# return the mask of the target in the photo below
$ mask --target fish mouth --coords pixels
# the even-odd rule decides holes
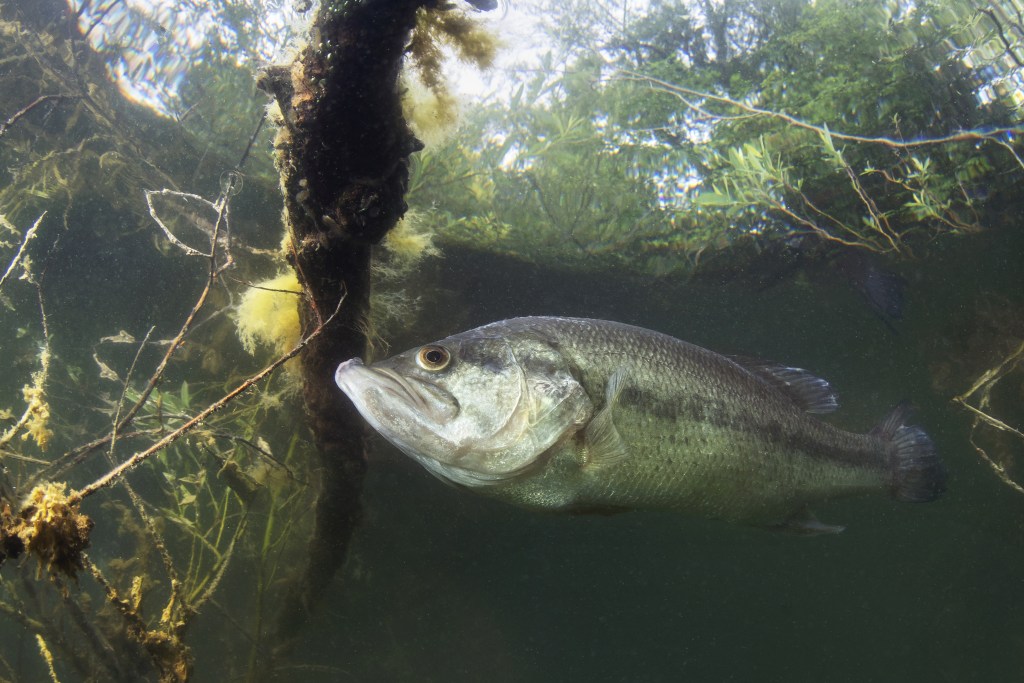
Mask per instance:
[[[419,413],[436,423],[443,423],[455,417],[459,411],[458,401],[448,392],[435,385],[416,378],[406,377],[395,371],[387,368],[367,366],[357,357],[340,364],[335,373],[335,381],[342,390],[351,397],[365,404],[367,391],[373,389],[415,412]]]

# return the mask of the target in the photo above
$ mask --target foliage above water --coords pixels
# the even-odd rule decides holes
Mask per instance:
[[[615,266],[655,275],[692,269],[702,254],[745,240],[815,236],[825,243],[905,257],[925,253],[936,238],[960,237],[985,230],[997,221],[990,199],[1010,193],[1024,171],[1016,149],[1024,93],[1020,62],[1023,52],[1016,15],[969,1],[929,3],[775,0],[768,2],[687,2],[676,0],[636,8],[633,3],[560,3],[545,10],[548,28],[558,46],[518,74],[521,81],[509,98],[470,108],[456,140],[420,156],[413,186],[414,203],[433,207],[443,239],[541,262],[596,269]]]

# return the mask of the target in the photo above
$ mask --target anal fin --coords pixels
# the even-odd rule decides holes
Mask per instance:
[[[620,514],[631,511],[630,508],[622,506],[593,504],[591,505],[583,504],[575,504],[560,511],[573,515],[581,515],[610,516]]]
[[[769,527],[774,530],[802,535],[813,536],[828,534],[838,534],[845,530],[844,526],[824,524],[808,508],[804,508],[799,512],[793,515],[783,522]]]

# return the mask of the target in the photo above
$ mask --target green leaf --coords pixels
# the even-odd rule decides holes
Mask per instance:
[[[702,191],[693,200],[696,205],[702,207],[720,207],[729,206],[737,202],[735,198],[728,194],[722,193],[715,191]]]
[[[827,124],[823,124],[822,129],[819,134],[826,153],[826,159],[829,159],[836,163],[838,167],[846,167],[846,163],[843,157],[843,152],[835,147],[832,135],[828,128]]]

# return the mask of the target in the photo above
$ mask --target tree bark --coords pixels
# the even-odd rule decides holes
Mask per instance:
[[[281,649],[292,641],[344,559],[350,540],[361,516],[360,495],[365,469],[365,424],[334,383],[334,370],[341,361],[366,353],[366,322],[369,311],[371,247],[379,242],[405,212],[409,155],[421,147],[403,119],[398,81],[400,64],[420,7],[432,4],[424,0],[328,0],[322,5],[312,27],[310,43],[292,66],[268,68],[260,85],[274,95],[281,110],[276,150],[293,250],[290,258],[307,295],[302,324],[307,331],[338,309],[334,320],[306,349],[302,358],[305,401],[320,458],[321,488],[315,510],[315,527],[304,574],[278,616],[276,639]]]

